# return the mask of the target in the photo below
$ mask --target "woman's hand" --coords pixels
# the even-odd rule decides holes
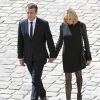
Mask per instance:
[[[49,61],[47,62],[53,63],[53,61],[57,58],[49,58]]]
[[[25,66],[24,59],[22,58],[23,59],[19,59],[19,62],[21,66]]]
[[[86,64],[88,67],[91,63],[91,60],[87,60]]]

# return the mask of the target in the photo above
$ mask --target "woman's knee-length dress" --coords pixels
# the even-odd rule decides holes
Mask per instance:
[[[84,66],[81,66],[81,58],[82,42],[82,37],[81,33],[82,29],[80,32],[80,25],[84,23],[79,22],[74,25],[68,25],[68,29],[69,28],[71,34],[65,33],[64,32],[64,28],[63,30],[64,26],[63,27],[64,23],[60,26],[60,34],[59,39],[57,43],[56,48],[57,56],[59,52],[62,45],[63,43],[63,55],[62,53],[63,58],[62,56],[63,60],[62,58],[63,64],[63,68],[65,73],[70,73],[75,72],[79,70],[81,70],[87,66],[82,67]],[[89,55],[88,58],[91,59],[91,56],[89,48],[89,41],[87,44],[88,46],[86,48],[88,55]],[[86,33],[85,33],[86,35],[88,34]],[[83,31],[85,32],[84,29]]]

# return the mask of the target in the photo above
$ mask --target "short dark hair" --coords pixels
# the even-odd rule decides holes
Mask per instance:
[[[37,5],[33,3],[29,3],[27,6],[28,9],[32,9],[35,8],[35,10],[37,13],[38,9]]]

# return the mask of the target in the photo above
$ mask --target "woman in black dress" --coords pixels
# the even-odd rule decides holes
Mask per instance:
[[[65,84],[66,92],[66,96],[67,100],[71,100],[71,94],[72,86],[71,82],[72,78],[72,73],[75,72],[77,85],[77,89],[78,91],[77,96],[77,100],[82,100],[81,90],[82,88],[82,68],[83,70],[86,66],[84,65],[83,67],[81,64],[81,56],[83,49],[83,42],[84,44],[85,50],[85,54],[87,58],[86,61],[86,65],[90,65],[92,57],[91,59],[90,47],[89,49],[89,43],[88,39],[87,32],[85,24],[79,21],[78,22],[78,17],[76,13],[73,9],[68,9],[66,13],[65,12],[64,21],[60,26],[60,35],[58,41],[56,45],[56,52],[58,57],[58,54],[63,44],[63,67],[65,74],[66,86]]]

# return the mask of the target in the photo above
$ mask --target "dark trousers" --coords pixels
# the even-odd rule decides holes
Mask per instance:
[[[31,100],[38,100],[38,98],[39,96],[43,98],[44,97],[46,96],[46,92],[43,86],[42,80],[41,79],[43,68],[45,63],[42,62],[42,63],[33,62],[32,65],[27,65],[27,66],[32,78],[32,89]]]

